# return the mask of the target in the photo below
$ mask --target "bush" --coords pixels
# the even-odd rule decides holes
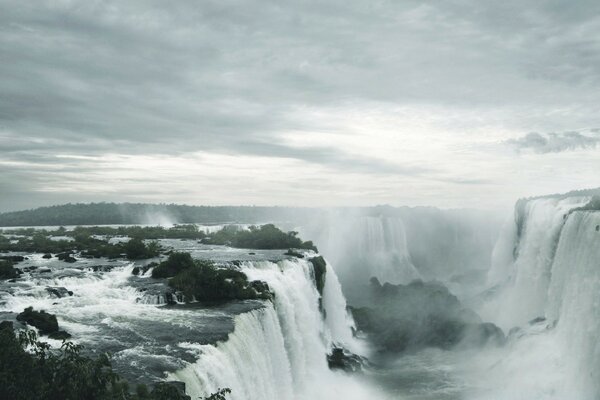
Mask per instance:
[[[297,236],[298,232],[291,232],[285,233],[272,224],[266,224],[261,226],[252,226],[247,230],[240,230],[234,227],[226,227],[219,231],[208,236],[203,242],[208,244],[225,245],[238,248],[255,249],[288,249],[292,248],[312,250],[317,251],[317,249],[311,241],[304,242]]]
[[[157,242],[152,242],[147,245],[139,238],[131,238],[124,246],[124,248],[127,258],[131,260],[152,258],[158,256],[160,248]]]
[[[156,267],[152,271],[152,278],[167,278],[172,277],[184,270],[190,268],[194,266],[194,261],[189,253],[174,252],[169,255],[168,259],[162,262]]]
[[[183,292],[186,299],[190,299],[194,298],[199,301],[213,301],[253,299],[268,299],[272,297],[267,285],[260,282],[249,282],[245,274],[239,271],[228,269],[220,269],[214,266],[212,262],[204,260],[198,260],[192,267],[186,268],[169,281],[169,285],[174,288]]]

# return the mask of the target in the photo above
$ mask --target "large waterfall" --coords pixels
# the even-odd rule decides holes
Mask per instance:
[[[556,322],[558,339],[568,350],[565,355],[564,361],[569,372],[566,389],[572,393],[581,393],[580,399],[597,399],[600,395],[600,254],[600,213],[574,212],[569,217],[563,229],[552,268],[552,277],[549,289],[549,300],[546,310],[546,315],[551,322]]]
[[[530,398],[594,400],[600,398],[600,341],[600,212],[574,210],[588,202],[590,198],[583,196],[567,197],[557,196],[520,201],[517,205],[515,217],[499,241],[495,253],[494,265],[490,273],[490,283],[496,284],[497,295],[480,311],[488,318],[508,329],[516,325],[524,329],[527,334],[510,347],[495,367],[497,375],[513,381],[513,387],[520,382],[519,390],[522,396],[525,386],[531,389]],[[543,322],[532,325],[527,322],[534,318]]]
[[[506,225],[494,250],[492,266],[488,275],[490,286],[505,286],[501,296],[488,308],[489,316],[505,329],[524,324],[537,317],[543,316],[548,299],[548,289],[553,276],[552,268],[557,247],[562,230],[571,209],[585,205],[590,199],[589,197],[559,198],[550,197],[528,200],[520,200],[515,209],[515,217]]]
[[[319,305],[319,294],[315,286],[312,264],[302,259],[294,260],[247,262],[241,264],[242,271],[252,280],[266,281],[275,294],[273,302],[267,302],[263,308],[239,315],[235,319],[235,329],[228,339],[215,345],[196,345],[185,343],[180,345],[199,355],[198,361],[175,373],[175,378],[186,382],[189,394],[194,397],[205,395],[223,387],[232,388],[231,400],[261,399],[266,400],[307,399],[324,399],[331,398],[333,387],[327,384],[339,380],[344,380],[343,388],[353,388],[348,397],[361,393],[362,388],[358,388],[357,383],[341,374],[330,371],[327,365],[326,356],[333,342],[356,350],[351,331],[352,321],[347,315],[345,302],[333,270],[328,266],[322,302],[323,313]]]

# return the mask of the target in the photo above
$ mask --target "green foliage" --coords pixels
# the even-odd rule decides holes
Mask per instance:
[[[168,285],[182,292],[187,299],[195,299],[199,301],[218,301],[238,299],[268,299],[272,296],[266,284],[257,281],[249,282],[245,274],[239,271],[221,268],[217,268],[212,261],[204,260],[194,260],[189,253],[173,252],[168,258],[152,270],[152,278],[171,278]]]
[[[296,251],[292,249],[288,249],[288,251],[283,255],[286,255],[299,258],[304,258],[304,256],[303,254]]]
[[[50,254],[54,253],[62,260],[70,262],[76,261],[71,255],[75,252],[79,251],[83,257],[92,257],[97,258],[101,257],[114,258],[120,257],[124,254],[130,259],[139,259],[152,258],[158,256],[161,249],[157,242],[153,241],[147,244],[137,237],[132,238],[129,242],[112,244],[105,240],[92,237],[93,228],[82,228],[78,227],[71,231],[62,231],[63,235],[72,237],[74,240],[52,240],[52,232],[30,228],[13,232],[30,236],[20,237],[16,243],[12,243],[0,234],[0,251],[14,251]]]
[[[238,248],[257,249],[288,249],[292,248],[313,250],[317,252],[317,249],[311,241],[304,242],[297,236],[297,232],[289,232],[285,233],[272,224],[267,224],[259,226],[252,226],[247,230],[239,230],[232,226],[227,227],[208,236],[203,242],[208,244],[225,245]]]
[[[152,258],[157,257],[160,253],[160,248],[157,242],[150,242],[147,246],[142,239],[136,237],[131,239],[123,246],[126,254],[127,258],[131,260]]]
[[[156,267],[152,271],[152,278],[165,278],[172,277],[186,269],[192,268],[195,264],[194,261],[189,253],[174,252],[169,255],[168,259],[162,262]]]
[[[125,226],[113,227],[101,226],[77,227],[70,231],[65,231],[58,235],[63,235],[75,237],[79,233],[84,233],[88,235],[121,236],[134,237],[147,240],[160,239],[190,239],[199,240],[206,236],[204,232],[199,230],[196,225],[189,224],[187,225],[178,225],[168,228],[160,226]]]
[[[215,267],[211,261],[201,260],[196,260],[193,267],[184,269],[168,282],[170,286],[184,293],[186,299],[190,299],[194,298],[199,301],[218,301],[238,299],[238,300],[249,299],[268,299],[272,297],[266,285],[260,282],[249,282],[245,274],[239,271],[228,269],[222,269]]]
[[[141,400],[189,400],[190,397],[181,392],[178,388],[168,383],[157,383],[151,392],[144,384],[137,385],[135,393],[129,392],[129,383],[120,378],[113,370],[108,354],[103,354],[94,359],[81,355],[82,347],[69,342],[63,342],[61,349],[51,349],[48,344],[38,341],[34,331],[21,332],[16,337],[11,322],[0,322],[0,399],[23,400]],[[207,400],[226,400],[225,394],[232,392],[228,389],[220,389],[217,393],[207,396]]]
[[[21,332],[18,338],[14,335],[11,324],[3,324],[0,330],[0,398],[19,400],[39,399],[46,400],[115,399],[113,389],[117,376],[112,370],[108,356],[102,355],[96,359],[84,358],[80,353],[82,347],[66,341],[58,351],[52,351],[47,344],[37,341],[33,331]],[[24,347],[29,348],[31,353],[25,351]]]

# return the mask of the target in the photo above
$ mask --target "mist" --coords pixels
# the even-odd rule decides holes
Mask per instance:
[[[178,0],[26,1],[4,0],[0,4],[0,399],[187,400],[600,400],[600,2],[591,0],[551,1],[350,1]]]

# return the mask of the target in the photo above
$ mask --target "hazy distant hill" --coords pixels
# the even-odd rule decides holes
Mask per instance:
[[[278,220],[283,221],[300,215],[310,210],[299,208],[238,206],[194,206],[169,204],[113,203],[93,203],[89,204],[67,204],[14,212],[8,212],[0,214],[0,226],[89,225],[118,224],[202,223],[223,223],[228,222],[251,223],[257,223]]]

